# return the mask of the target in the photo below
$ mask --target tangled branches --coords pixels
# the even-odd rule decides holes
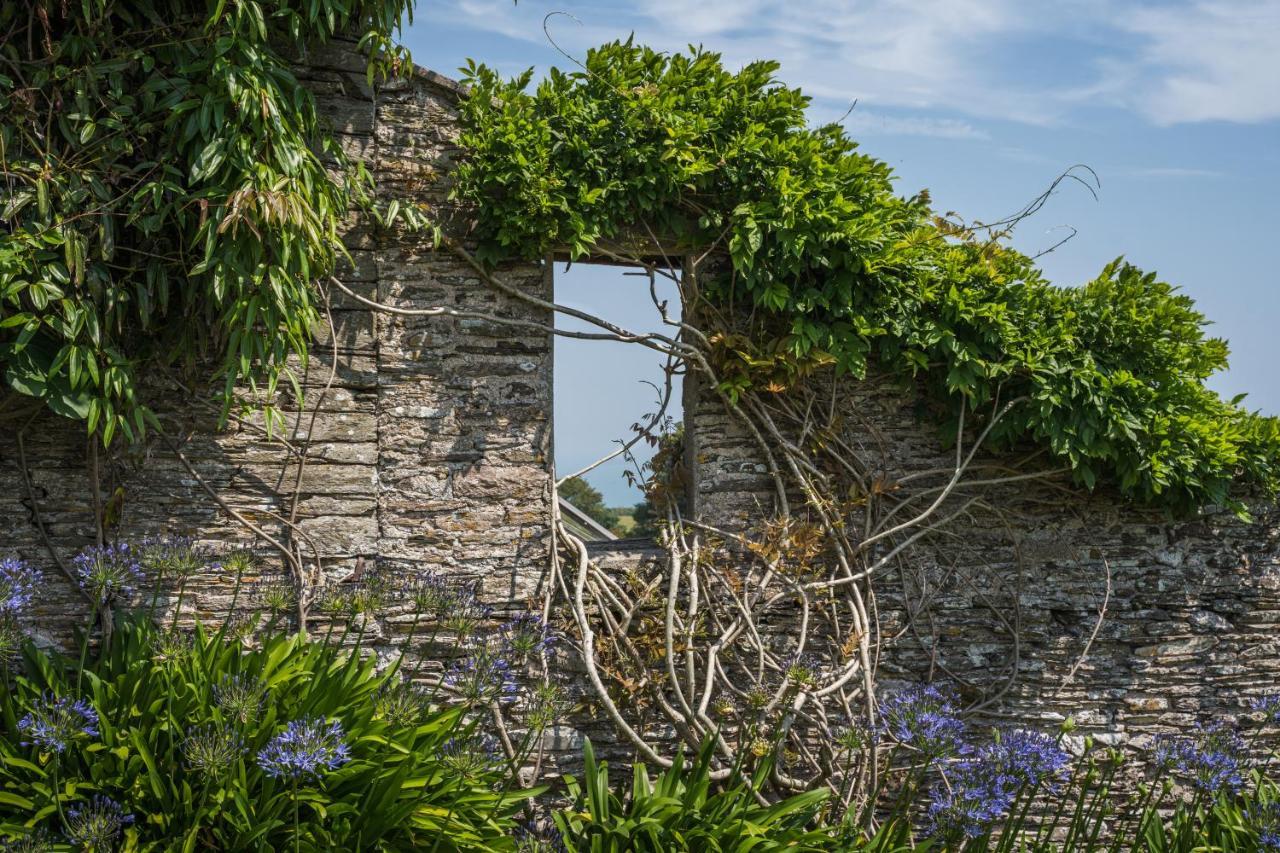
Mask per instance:
[[[813,381],[781,394],[719,392],[720,404],[755,452],[772,484],[772,503],[749,525],[730,528],[655,481],[651,494],[662,494],[664,558],[645,571],[618,577],[600,565],[558,517],[543,611],[549,618],[563,606],[570,617],[594,701],[647,762],[669,767],[676,751],[714,742],[719,762],[713,775],[722,778],[769,758],[773,785],[782,791],[828,786],[847,810],[875,791],[880,764],[876,739],[860,736],[878,726],[877,671],[886,639],[877,610],[877,583],[905,566],[913,546],[980,511],[990,490],[1029,479],[1051,480],[1064,473],[1029,459],[1026,465],[989,463],[981,453],[1001,421],[1023,401],[1014,398],[980,412],[963,412],[950,466],[897,471],[881,443],[868,440],[868,424],[851,416],[847,383]],[[661,246],[633,255],[611,250],[611,260],[643,266],[651,281],[666,275],[678,287],[686,309],[677,319],[650,287],[661,331],[639,332],[507,286],[458,243],[446,239],[442,246],[470,263],[486,285],[545,312],[568,314],[596,331],[567,332],[545,322],[547,333],[629,342],[663,354],[666,376],[658,408],[639,432],[652,438],[670,404],[674,374],[686,372],[705,389],[721,388],[715,343],[697,326],[699,265],[716,262],[711,255],[654,263]],[[334,279],[333,286],[374,309],[428,316],[459,314],[452,308],[399,309],[362,298]],[[534,321],[485,315],[492,322],[526,325]],[[1016,652],[1002,689],[1017,675]],[[923,589],[916,609],[928,609]]]

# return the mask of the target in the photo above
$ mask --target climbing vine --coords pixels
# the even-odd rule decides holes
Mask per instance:
[[[273,418],[276,389],[292,358],[305,362],[311,331],[319,316],[316,281],[332,270],[342,251],[338,228],[353,203],[368,203],[369,175],[342,155],[281,48],[304,51],[339,34],[356,33],[370,56],[369,78],[407,67],[407,56],[390,39],[411,6],[410,0],[76,0],[20,0],[0,6],[0,371],[9,394],[0,398],[0,415],[24,417],[41,406],[81,421],[108,446],[119,436],[137,441],[152,418],[141,380],[152,366],[177,364],[203,371],[211,361],[222,384],[224,409],[231,408],[240,387]]]
[[[637,233],[725,259],[701,270],[696,305],[686,306],[713,343],[721,389],[734,398],[749,390],[777,394],[820,369],[862,378],[872,368],[917,380],[931,396],[954,437],[963,412],[1004,411],[987,438],[993,446],[1036,442],[1087,488],[1107,480],[1135,499],[1180,509],[1229,501],[1232,485],[1242,480],[1271,493],[1280,485],[1280,425],[1208,390],[1205,379],[1228,364],[1226,343],[1205,335],[1205,319],[1178,289],[1119,259],[1081,288],[1049,284],[1030,257],[1008,247],[1009,226],[971,227],[935,215],[926,192],[906,199],[896,194],[888,165],[862,153],[839,125],[809,126],[807,96],[776,81],[776,63],[758,62],[731,73],[716,54],[699,49],[672,56],[626,42],[595,48],[576,72],[553,71],[534,87],[530,71],[509,81],[483,64],[467,68],[473,95],[464,105],[466,161],[458,173],[457,196],[474,204],[482,260],[535,259],[565,248],[575,258]]]

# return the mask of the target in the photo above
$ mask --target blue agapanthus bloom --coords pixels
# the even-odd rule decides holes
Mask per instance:
[[[134,816],[126,813],[121,805],[107,796],[98,794],[87,801],[71,806],[66,812],[66,831],[70,840],[89,850],[108,850],[124,828],[134,822]]]
[[[64,752],[70,743],[80,737],[98,737],[99,717],[97,711],[85,701],[66,697],[59,698],[46,691],[18,723],[17,729],[27,740],[22,745],[36,745],[43,751]]]
[[[518,695],[518,686],[510,665],[506,659],[486,651],[482,651],[454,663],[444,677],[443,683],[465,703],[477,706],[485,706],[494,703],[504,704],[514,701]]]
[[[107,603],[132,597],[143,576],[140,561],[126,542],[98,547],[89,547],[80,552],[73,560],[74,570],[80,586],[95,603]]]
[[[993,783],[1016,791],[1024,787],[1033,788],[1045,783],[1052,785],[1068,773],[1071,760],[1070,754],[1064,750],[1055,738],[1042,732],[1024,729],[1007,729],[997,732],[993,741],[976,749],[970,763],[976,771],[989,777]]]
[[[1250,706],[1253,711],[1261,712],[1264,716],[1267,722],[1274,724],[1280,724],[1280,693],[1276,693],[1255,698],[1251,703]]]
[[[932,789],[927,814],[930,832],[944,837],[959,835],[975,837],[984,833],[991,824],[1007,813],[1024,789],[1033,789],[1043,784],[1052,785],[1068,772],[1071,756],[1050,735],[1026,729],[1008,729],[997,732],[993,741],[965,751],[969,756],[955,766],[949,776],[948,784],[939,784]]]
[[[964,747],[965,724],[956,716],[956,711],[949,697],[934,685],[917,685],[891,695],[880,703],[881,722],[882,730],[901,743],[917,749],[927,757],[936,758],[960,753]]]
[[[930,835],[949,838],[961,835],[971,838],[982,835],[993,823],[1004,815],[1013,803],[1016,796],[1015,790],[986,774],[978,766],[965,764],[946,784],[939,783],[932,788],[926,813],[927,830]]]
[[[1223,723],[1215,723],[1206,727],[1201,727],[1195,737],[1178,737],[1160,736],[1154,741],[1153,762],[1161,769],[1169,770],[1184,778],[1199,792],[1213,796],[1225,790],[1239,791],[1244,785],[1244,760],[1247,750],[1246,745],[1235,729]]]
[[[450,594],[452,598],[447,611],[440,618],[440,625],[446,630],[454,633],[461,639],[469,637],[491,614],[492,608],[480,602],[474,590],[465,587],[453,589]]]
[[[257,762],[268,775],[277,778],[296,780],[310,776],[317,778],[347,762],[350,758],[349,746],[345,742],[341,723],[323,718],[310,718],[291,722],[258,753]]]
[[[1261,853],[1280,853],[1280,802],[1273,801],[1268,803],[1253,803],[1245,814],[1249,824],[1258,835],[1258,848]]]
[[[193,538],[189,536],[166,535],[146,538],[138,546],[136,555],[141,567],[158,576],[173,578],[187,578],[201,571],[217,572],[221,567],[210,550],[197,544]]]
[[[19,557],[8,557],[0,560],[0,616],[9,615],[16,617],[23,614],[30,605],[41,581],[41,572]]]
[[[515,658],[522,659],[550,650],[554,646],[556,638],[546,623],[538,615],[526,612],[519,615],[500,626],[499,634],[504,649]]]

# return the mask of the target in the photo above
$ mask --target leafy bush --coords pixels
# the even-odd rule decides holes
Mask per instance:
[[[504,763],[483,743],[461,707],[440,708],[394,671],[378,673],[372,659],[295,635],[275,634],[251,650],[221,633],[197,630],[193,637],[169,633],[136,615],[123,620],[107,653],[81,670],[69,659],[26,646],[24,670],[0,696],[0,837],[79,835],[82,846],[109,851],[119,834],[129,850],[400,850],[481,851],[511,849],[510,816],[529,792],[503,793]]]
[[[769,769],[763,766],[749,783],[741,780],[721,786],[711,780],[712,745],[704,747],[697,761],[687,767],[681,757],[652,782],[643,764],[634,765],[631,791],[624,797],[611,787],[607,762],[597,762],[592,745],[585,743],[585,767],[582,781],[570,777],[567,783],[572,806],[556,815],[565,848],[573,853],[662,853],[676,851],[798,851],[831,849],[832,837],[822,830],[813,828],[828,793],[822,790],[809,791],[770,805],[763,805],[755,798]]]
[[[287,56],[352,32],[370,52],[369,77],[411,66],[390,38],[412,6],[407,0],[133,0],[65,3],[1,4],[0,145],[8,185],[0,213],[0,368],[5,386],[87,426],[108,445],[118,435],[140,440],[150,413],[136,379],[149,365],[217,360],[228,406],[236,380],[249,380],[268,407],[290,355],[304,356],[322,303],[313,281],[331,271],[340,256],[339,224],[353,202],[369,206],[369,175],[346,160]]]

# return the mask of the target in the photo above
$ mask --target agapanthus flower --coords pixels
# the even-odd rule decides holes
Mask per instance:
[[[515,659],[524,660],[533,655],[548,651],[554,646],[556,638],[548,626],[538,615],[526,612],[520,614],[499,627],[499,634],[504,650]]]
[[[36,745],[43,751],[64,752],[71,743],[81,737],[97,737],[99,733],[99,715],[93,707],[83,700],[66,697],[59,698],[46,691],[34,704],[29,711],[18,723],[17,729],[27,740],[22,745]]]
[[[1023,787],[1033,788],[1045,783],[1051,785],[1062,778],[1069,770],[1071,756],[1054,737],[1041,732],[1023,729],[1005,729],[997,733],[994,740],[977,748],[972,759],[967,762],[979,773],[984,774],[996,785],[1008,788],[1015,792]]]
[[[517,825],[513,833],[517,853],[566,853],[566,847],[561,833],[552,820],[544,818],[539,820],[525,822]]]
[[[240,611],[228,615],[225,622],[224,635],[242,643],[249,641],[254,635],[257,629],[261,614],[257,611]]]
[[[108,797],[99,794],[86,801],[72,806],[67,810],[66,829],[69,839],[89,850],[109,850],[125,826],[132,824],[135,817],[126,813],[120,804]]]
[[[81,587],[95,603],[103,603],[131,598],[143,577],[139,561],[127,543],[85,548],[73,560],[75,574]]]
[[[357,581],[345,584],[350,587],[347,597],[347,606],[351,615],[377,615],[386,609],[394,591],[383,566],[379,564]]]
[[[340,583],[330,583],[320,587],[314,592],[314,607],[321,613],[331,617],[346,615],[351,609],[351,590]]]
[[[138,560],[142,568],[155,576],[185,579],[205,569],[217,570],[218,566],[209,550],[196,544],[192,537],[184,536],[161,536],[148,538],[138,545]]]
[[[350,750],[344,739],[344,733],[340,722],[323,718],[309,718],[291,722],[258,753],[257,762],[269,776],[299,781],[307,777],[317,778],[350,760]]]
[[[470,636],[491,613],[492,609],[478,601],[473,591],[463,588],[454,591],[455,597],[451,606],[439,621],[444,629],[453,633],[461,640]]]
[[[257,558],[249,548],[238,547],[224,553],[217,561],[223,571],[239,578],[253,573],[257,566]]]
[[[411,602],[415,611],[438,619],[442,618],[454,603],[455,591],[447,579],[438,573],[428,572],[407,579],[400,588],[399,594]]]
[[[929,835],[948,838],[960,835],[971,838],[982,835],[990,825],[1004,815],[1014,800],[1014,793],[983,774],[971,765],[960,769],[946,785],[939,783],[932,788],[926,814]]]
[[[193,646],[191,636],[179,630],[164,630],[155,632],[150,639],[151,656],[154,661],[161,663],[179,663],[186,660],[191,654]]]
[[[473,778],[490,773],[497,769],[502,761],[500,746],[496,738],[488,734],[474,734],[470,736],[451,738],[442,745],[439,754],[440,761],[447,767],[465,778]]]
[[[799,688],[812,688],[816,685],[822,670],[821,662],[815,655],[806,654],[793,656],[788,662],[784,671],[785,679],[792,685]]]
[[[877,731],[875,727],[868,725],[866,721],[861,719],[856,719],[836,731],[835,740],[838,745],[849,752],[858,752],[877,742]]]
[[[20,558],[8,557],[0,560],[0,616],[8,615],[15,617],[22,615],[30,605],[36,592],[40,586],[42,574],[39,570]]]
[[[243,725],[248,725],[257,720],[266,698],[267,689],[265,683],[249,674],[225,675],[213,689],[214,704],[225,716]]]
[[[928,757],[935,758],[956,754],[962,750],[965,725],[956,715],[956,711],[948,696],[934,685],[917,685],[894,694],[883,700],[880,706],[883,730],[899,742],[913,747]]]
[[[219,777],[235,763],[244,753],[244,742],[238,733],[227,725],[209,725],[189,729],[182,743],[182,752],[185,763],[188,769],[214,777]]]
[[[262,609],[274,617],[292,614],[297,606],[297,588],[292,578],[285,573],[273,573],[266,576],[254,586],[254,601]]]
[[[1153,751],[1153,761],[1160,769],[1169,770],[1184,778],[1199,792],[1213,796],[1225,790],[1239,791],[1244,783],[1243,761],[1246,754],[1246,745],[1237,732],[1228,725],[1216,723],[1206,727],[1201,727],[1195,737],[1177,737],[1161,736],[1156,739]]]
[[[1246,812],[1246,818],[1249,824],[1258,836],[1258,848],[1261,853],[1280,853],[1280,802],[1274,801],[1266,803],[1253,802]]]
[[[383,720],[394,728],[413,728],[421,725],[431,709],[431,695],[419,685],[404,681],[399,682],[384,684],[377,692],[374,699],[374,712],[376,717]]]
[[[1280,693],[1276,693],[1258,697],[1253,700],[1250,705],[1252,710],[1263,714],[1265,721],[1274,724],[1280,724]]]
[[[465,703],[478,706],[494,703],[506,703],[514,701],[518,695],[518,686],[508,661],[487,651],[482,651],[454,663],[444,677],[444,684],[449,688]]]

